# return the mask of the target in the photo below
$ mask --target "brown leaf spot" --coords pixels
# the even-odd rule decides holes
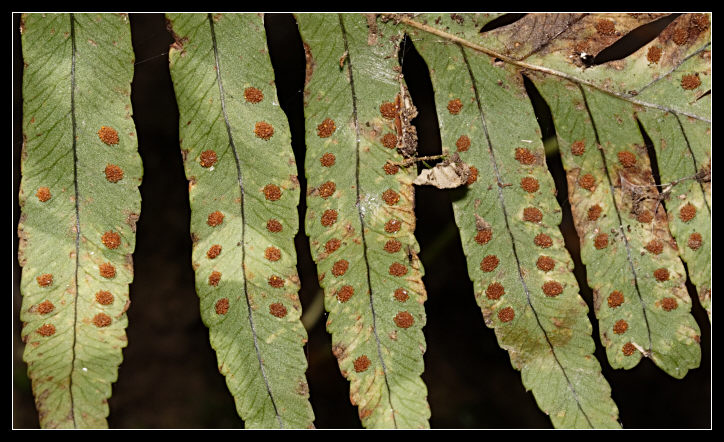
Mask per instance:
[[[334,209],[329,209],[324,211],[322,216],[321,219],[321,223],[324,227],[328,227],[332,225],[336,222],[337,218],[337,213]]]
[[[388,163],[386,163],[383,167],[383,169],[387,175],[393,175],[397,173],[399,169],[400,168],[396,165]]]
[[[388,147],[386,148],[392,149],[396,147],[397,145],[397,136],[391,133],[386,133],[382,138],[382,142],[383,146]]]
[[[210,247],[207,252],[207,258],[212,259],[216,259],[214,258],[218,257],[222,250],[221,246],[217,244],[215,244]]]
[[[40,202],[44,202],[48,201],[51,197],[51,195],[50,191],[48,187],[39,187],[36,193],[36,196]]]
[[[392,120],[397,116],[397,108],[395,104],[391,102],[385,102],[381,104],[380,109],[381,114],[385,119]]]
[[[333,264],[332,270],[332,274],[337,277],[341,276],[345,274],[349,267],[349,262],[346,260],[342,259],[337,261]]]
[[[41,314],[47,314],[53,311],[54,307],[53,303],[47,300],[40,303],[36,306],[36,311]]]
[[[578,140],[571,144],[571,153],[576,156],[581,156],[585,151],[585,140]]]
[[[634,154],[630,152],[626,151],[622,151],[617,154],[620,163],[623,167],[628,168],[632,167],[636,165],[636,158]]]
[[[628,324],[625,320],[621,319],[622,320],[619,320],[614,324],[613,331],[616,334],[622,334],[626,332],[628,328]]]
[[[414,324],[414,318],[410,313],[406,311],[402,311],[397,313],[393,320],[397,326],[404,329],[408,328]]]
[[[595,178],[590,174],[586,174],[579,178],[579,185],[583,188],[590,191],[594,188],[595,182]]]
[[[280,288],[284,286],[284,279],[276,275],[272,275],[268,280],[268,283],[271,287],[276,288]]]
[[[499,260],[496,255],[486,255],[481,262],[480,267],[483,272],[491,272],[496,269],[499,263]]]
[[[209,168],[213,166],[217,161],[217,153],[213,150],[207,150],[201,153],[200,160],[200,165],[205,168]]]
[[[622,346],[622,351],[625,356],[629,356],[633,355],[636,350],[635,346],[630,342],[628,342]]]
[[[490,229],[486,229],[482,230],[478,230],[475,239],[476,242],[481,245],[484,245],[490,241],[492,237],[492,230]]]
[[[486,290],[486,295],[487,299],[496,300],[506,293],[505,292],[503,285],[497,282],[492,282],[494,283],[489,284]]]
[[[217,315],[226,315],[229,309],[229,302],[228,298],[221,298],[216,302],[215,307],[215,311]]]
[[[115,268],[112,264],[108,263],[103,263],[99,265],[99,274],[103,277],[109,279],[114,278],[116,274],[116,272]]]
[[[537,223],[541,221],[543,216],[542,212],[538,208],[529,207],[524,209],[523,214],[523,219],[530,222]]]
[[[213,271],[210,275],[208,279],[208,285],[216,287],[219,283],[222,275],[221,273],[217,271]]]
[[[701,234],[697,232],[690,234],[688,241],[688,247],[692,249],[692,250],[696,250],[700,248],[702,244],[703,239]]]
[[[542,271],[547,272],[551,270],[555,267],[555,262],[551,257],[541,255],[538,259],[536,263],[537,268],[541,270]]]
[[[670,276],[668,269],[664,268],[659,268],[654,271],[653,274],[656,280],[660,282],[663,282],[668,280]]]
[[[605,19],[601,19],[596,22],[595,25],[596,30],[601,34],[607,36],[611,36],[615,34],[615,25],[613,21]]]
[[[264,140],[268,140],[272,137],[274,133],[274,129],[272,125],[266,122],[262,121],[256,123],[255,126],[254,132],[257,137]]]
[[[352,286],[348,285],[343,285],[337,292],[336,296],[339,301],[343,303],[348,301],[354,294],[354,289]]]
[[[612,291],[607,299],[607,302],[610,308],[614,308],[618,307],[623,304],[624,300],[624,296],[623,293],[617,290],[613,290],[615,291]]]
[[[222,224],[224,219],[224,215],[220,212],[216,211],[208,215],[207,222],[207,224],[212,227],[218,226],[218,225]]]
[[[119,143],[119,137],[117,132],[113,127],[102,126],[97,133],[101,141],[107,145],[115,145]]]
[[[332,135],[332,133],[337,129],[334,120],[327,118],[317,126],[317,135],[321,138],[326,138]]]
[[[391,206],[396,204],[399,200],[400,197],[398,193],[391,189],[387,189],[387,190],[383,192],[382,197],[386,204]]]
[[[336,158],[334,154],[330,153],[324,153],[320,159],[320,162],[323,167],[330,167],[334,165],[336,161]]]
[[[400,230],[402,224],[400,220],[396,219],[390,219],[392,220],[387,221],[385,225],[385,231],[388,233],[392,233],[396,232]]]
[[[281,318],[285,317],[287,314],[287,309],[283,304],[279,303],[272,303],[269,310],[272,315],[276,317]]]
[[[529,193],[533,193],[537,191],[539,188],[539,184],[537,179],[530,177],[525,177],[521,179],[520,185],[522,189]]]
[[[105,174],[107,181],[112,182],[110,183],[115,183],[121,180],[124,176],[124,172],[118,165],[108,164],[105,169]]]
[[[404,302],[408,299],[409,299],[408,291],[403,288],[399,288],[395,290],[394,295],[395,299],[400,302]]]
[[[36,278],[37,282],[39,286],[44,287],[50,286],[53,282],[53,275],[51,274],[43,274],[37,277]]]
[[[401,242],[395,239],[391,239],[386,242],[384,246],[384,250],[389,253],[395,253],[400,251],[402,246]]]
[[[594,247],[599,250],[603,249],[607,247],[609,242],[608,238],[608,234],[604,233],[602,233],[597,235],[594,239]]]
[[[457,140],[456,143],[457,151],[459,152],[463,152],[468,150],[471,144],[471,141],[469,137],[465,135],[461,135]]]
[[[470,165],[468,178],[466,182],[467,185],[470,185],[477,181],[478,176],[478,172],[479,173],[477,168],[473,166],[471,166]]]
[[[534,238],[534,244],[542,248],[546,248],[551,247],[553,243],[551,238],[548,235],[541,233]]]
[[[48,337],[54,335],[56,331],[55,326],[51,324],[43,324],[42,326],[37,329],[38,334],[43,335],[41,336]]]
[[[668,312],[669,311],[676,309],[678,307],[678,303],[676,299],[671,297],[666,297],[662,299],[661,304],[663,309]]]
[[[559,282],[555,281],[548,281],[543,284],[542,289],[545,295],[549,297],[555,297],[559,295],[563,292],[563,286]]]
[[[120,236],[118,233],[111,231],[107,231],[102,235],[101,239],[103,244],[109,249],[115,249],[120,246],[121,240]]]
[[[600,216],[602,212],[602,207],[601,209],[600,205],[596,204],[597,205],[591,206],[588,210],[587,215],[589,221],[593,221],[597,220]]]
[[[455,99],[449,101],[447,108],[450,114],[455,115],[459,114],[459,113],[462,109],[463,105],[460,99],[459,98],[455,98]]]
[[[398,263],[394,263],[392,264],[391,264],[388,270],[390,275],[395,276],[403,276],[407,274],[408,272],[408,268],[402,264]]]
[[[281,250],[275,247],[271,246],[265,249],[265,258],[270,261],[274,262],[279,260],[281,257]]]
[[[663,242],[655,239],[648,242],[645,247],[649,252],[655,255],[662,253],[663,249]]]
[[[95,315],[92,321],[95,326],[99,328],[106,327],[110,325],[112,321],[111,317],[104,313],[97,313],[99,314]]]
[[[262,91],[254,87],[249,87],[244,90],[244,97],[247,102],[255,104],[260,102],[263,100],[264,96]]]
[[[651,63],[657,63],[660,59],[662,54],[662,50],[660,47],[656,46],[651,46],[648,51],[647,54],[647,60]]]
[[[684,222],[688,222],[693,219],[696,215],[696,207],[690,203],[688,203],[682,207],[679,212],[679,218]]]
[[[355,372],[360,373],[366,371],[369,367],[371,363],[369,359],[366,355],[362,355],[354,360],[354,364],[353,362]]]
[[[517,148],[515,152],[515,159],[520,163],[526,165],[530,165],[535,163],[536,159],[535,155],[531,153],[530,149],[524,148]]]
[[[96,302],[97,302],[102,305],[109,305],[113,303],[114,299],[114,298],[113,294],[108,291],[100,290],[102,291],[98,291],[95,295]]]
[[[271,219],[267,221],[267,223],[266,227],[269,232],[276,233],[280,232],[283,228],[281,223],[277,220],[275,219]],[[336,215],[335,218],[336,220]]]
[[[508,307],[501,309],[498,313],[498,317],[500,321],[504,323],[512,321],[514,319],[515,315],[514,311],[512,307]]]

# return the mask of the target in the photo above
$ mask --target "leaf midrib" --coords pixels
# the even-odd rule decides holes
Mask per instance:
[[[517,251],[515,238],[509,222],[509,216],[506,207],[503,192],[503,183],[493,149],[492,142],[489,134],[485,117],[483,111],[476,79],[474,75],[463,45],[458,45],[460,50],[471,80],[472,86],[475,96],[476,103],[487,142],[490,161],[493,167],[497,184],[498,197],[503,214],[507,231],[510,237],[513,255],[515,259],[519,279],[526,296],[526,300],[543,335],[554,359],[557,365],[560,369],[576,402],[578,408],[588,424],[592,429],[594,426],[586,413],[583,409],[579,399],[577,391],[571,382],[565,369],[558,358],[554,347],[541,323],[537,313],[530,299],[530,293],[526,284]]]
[[[391,411],[393,409],[390,396],[391,392],[388,379],[387,370],[381,350],[381,343],[378,334],[370,274],[370,267],[367,252],[367,247],[364,217],[361,209],[360,178],[360,135],[357,108],[357,98],[354,83],[354,78],[352,66],[352,55],[349,51],[347,35],[343,20],[342,14],[338,15],[345,51],[347,57],[346,62],[349,75],[353,109],[353,116],[355,131],[355,165],[356,205],[359,219],[363,251],[363,257],[365,265],[365,271],[369,293],[369,302],[372,318],[372,328],[376,343],[378,357],[382,366],[383,375],[388,394],[387,398]],[[394,411],[391,413],[394,427],[397,428],[396,420]]]
[[[264,380],[266,389],[274,410],[277,419],[279,423],[280,428],[284,428],[283,423],[272,392],[269,383],[263,363],[252,313],[251,303],[249,299],[248,288],[248,282],[246,274],[246,248],[245,235],[246,231],[245,206],[244,202],[245,193],[242,176],[240,160],[235,144],[225,104],[225,95],[222,78],[216,37],[212,15],[209,13],[207,16],[210,28],[216,70],[217,82],[219,89],[221,106],[230,146],[234,156],[237,173],[237,178],[240,191],[240,212],[242,228],[241,238],[242,270],[244,295],[247,306],[249,322],[255,350],[260,371]]]
[[[74,202],[74,206],[76,218],[75,255],[74,277],[73,324],[73,342],[71,347],[72,351],[71,374],[69,377],[69,384],[68,391],[70,398],[70,412],[74,427],[77,428],[75,416],[75,410],[73,390],[73,373],[75,372],[76,356],[76,342],[78,318],[78,308],[77,304],[78,294],[78,279],[81,229],[80,222],[78,174],[77,170],[78,166],[75,102],[75,90],[76,86],[75,81],[76,43],[75,38],[75,22],[74,13],[69,14],[70,24],[71,46],[71,115],[72,137],[73,167],[73,178],[75,198]]]

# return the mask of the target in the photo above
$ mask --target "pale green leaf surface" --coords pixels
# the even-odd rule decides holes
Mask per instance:
[[[107,428],[108,402],[122,358],[121,349],[126,346],[127,311],[129,304],[128,285],[134,277],[131,256],[135,246],[135,225],[140,213],[139,187],[142,169],[131,112],[130,91],[134,62],[128,18],[125,14],[27,14],[21,19],[22,45],[25,67],[23,77],[23,130],[22,177],[19,199],[22,210],[18,231],[20,239],[19,260],[23,269],[20,286],[23,297],[20,317],[23,322],[24,357],[32,384],[41,428]],[[102,126],[113,128],[119,137],[116,143],[104,144],[98,133]],[[109,164],[123,170],[123,178],[111,183],[104,172]],[[113,266],[115,275],[100,276],[100,265]],[[52,275],[52,283],[42,286],[38,278],[42,275]],[[97,293],[111,294],[104,305],[98,301]],[[113,241],[104,242],[101,237],[109,232]],[[49,200],[37,191],[47,187]]]
[[[210,343],[216,351],[219,367],[236,402],[237,410],[247,428],[305,428],[314,425],[305,373],[307,364],[303,349],[307,334],[300,321],[299,280],[296,270],[296,254],[293,239],[298,229],[299,186],[287,119],[278,102],[262,17],[257,14],[175,14],[169,16],[176,41],[170,49],[170,68],[179,108],[181,145],[189,188],[191,210],[192,257],[203,322],[210,328]],[[269,137],[256,129],[261,122],[271,125],[274,133]],[[215,224],[209,216],[217,212],[223,215],[223,221]],[[263,94],[263,100],[257,101],[249,88],[254,88]],[[215,152],[217,160],[211,163],[209,151]],[[281,229],[268,227],[270,221],[278,223]]]
[[[501,347],[508,350],[513,366],[521,371],[524,386],[533,393],[540,408],[549,415],[556,428],[616,428],[618,411],[610,396],[611,392],[595,357],[587,306],[578,294],[578,285],[572,273],[573,263],[565,248],[560,231],[561,211],[556,201],[554,182],[546,168],[544,150],[534,113],[524,89],[522,77],[513,67],[458,45],[440,41],[437,36],[411,29],[412,39],[430,69],[444,153],[458,152],[461,158],[477,172],[453,204],[476,298],[488,326],[494,328]],[[552,260],[554,267],[545,271],[536,265],[540,256]],[[551,282],[560,283],[561,293],[544,293],[544,285]],[[538,187],[534,192],[526,191],[522,183],[525,178],[534,178]],[[525,220],[526,209],[539,210],[541,220]],[[551,243],[542,246],[535,243],[545,235]],[[469,137],[470,147],[459,141],[462,136]],[[520,154],[527,154],[532,161],[521,160]],[[463,106],[455,113],[455,100]],[[495,293],[501,287],[505,290],[501,296]]]
[[[305,167],[308,183],[306,228],[321,284],[325,292],[325,306],[329,314],[327,325],[342,374],[350,381],[350,399],[358,408],[362,424],[369,428],[427,428],[430,411],[426,400],[427,390],[421,379],[425,341],[421,330],[426,320],[423,304],[426,294],[421,280],[423,269],[417,256],[418,246],[413,234],[415,225],[413,181],[417,167],[400,167],[392,174],[383,169],[388,162],[399,162],[403,157],[393,148],[385,147],[381,140],[385,135],[397,133],[393,119],[383,118],[380,107],[383,103],[393,104],[401,91],[397,53],[403,34],[400,30],[373,18],[369,29],[366,16],[359,14],[299,14],[297,18],[307,55],[307,80],[305,88],[305,108],[307,152]],[[334,131],[321,131],[319,127],[327,119],[334,121]],[[385,229],[392,220],[400,230]]]

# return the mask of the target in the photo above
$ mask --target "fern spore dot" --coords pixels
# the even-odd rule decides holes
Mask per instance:
[[[36,278],[36,280],[39,286],[44,287],[50,286],[53,282],[53,275],[51,274],[42,274]]]
[[[254,132],[257,137],[265,141],[270,139],[274,134],[274,129],[272,125],[264,121],[262,121],[255,124]]]
[[[405,329],[411,327],[414,323],[414,318],[410,313],[406,311],[402,311],[397,313],[393,320],[398,327]]]
[[[329,118],[324,119],[317,127],[317,135],[321,138],[326,138],[332,135],[336,129],[335,121]]]
[[[51,193],[48,187],[39,187],[36,193],[36,196],[40,202],[47,202],[51,197]]]
[[[220,211],[216,211],[210,214],[209,213],[207,220],[207,224],[212,227],[218,226],[219,225],[223,223],[224,217],[224,213],[223,215]]]
[[[281,318],[285,317],[287,314],[287,309],[283,304],[279,303],[272,303],[270,306],[270,314],[271,314],[276,317]]]
[[[123,170],[119,166],[112,164],[108,164],[105,169],[105,175],[108,182],[115,183],[123,179],[124,175]]]
[[[228,298],[221,298],[216,302],[215,307],[215,311],[217,315],[223,315],[227,314],[229,307],[229,302]]]
[[[107,327],[107,326],[111,325],[112,321],[111,317],[104,313],[99,313],[94,316],[94,317],[92,321],[95,326],[99,328]]]

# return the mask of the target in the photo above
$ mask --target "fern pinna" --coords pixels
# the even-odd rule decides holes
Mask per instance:
[[[618,428],[625,426],[601,368],[630,369],[650,362],[677,380],[702,364],[701,329],[694,318],[693,292],[711,321],[711,20],[710,14],[526,14],[501,26],[504,14],[295,14],[306,67],[303,86],[304,162],[293,155],[289,121],[279,103],[263,14],[166,14],[171,43],[168,62],[179,113],[179,143],[189,191],[191,258],[200,310],[219,369],[246,428],[313,428],[315,418],[307,376],[308,359],[294,237],[299,233],[298,203],[305,194],[304,224],[323,297],[331,349],[362,426],[369,428],[429,428],[433,416],[424,379],[426,295],[417,239],[414,184],[431,184],[449,193],[474,298],[487,326],[542,412],[555,428]],[[24,354],[42,428],[95,428],[107,426],[108,402],[126,341],[125,333],[142,170],[129,98],[134,59],[127,14],[25,14],[21,23],[23,60],[23,137],[19,233]],[[417,154],[415,91],[409,92],[400,60],[403,44],[413,46],[425,62],[432,92],[443,161],[433,167]],[[586,277],[575,279],[573,257],[560,229],[563,216],[570,209]],[[625,57],[612,55],[633,31],[662,24],[656,37]],[[549,107],[556,136],[544,142],[533,105],[535,91]],[[568,191],[562,203],[548,164],[560,154]],[[600,343],[605,360],[595,358],[596,342]],[[585,300],[583,284],[592,288],[593,298]]]
[[[23,17],[21,29],[25,67],[23,78],[23,125],[24,141],[21,165],[23,175],[19,199],[22,211],[18,227],[20,264],[23,268],[20,285],[23,301],[20,318],[23,322],[24,359],[27,363],[41,426],[50,428],[105,427],[111,388],[122,360],[121,349],[126,346],[126,312],[130,303],[127,287],[133,278],[132,253],[135,247],[136,222],[140,213],[139,187],[142,169],[131,111],[130,92],[133,73],[133,55],[128,17],[124,14],[28,14]]]

